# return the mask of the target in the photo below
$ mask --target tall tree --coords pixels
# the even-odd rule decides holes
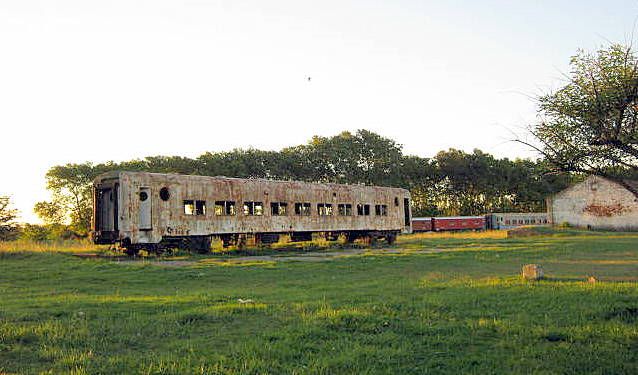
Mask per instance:
[[[9,197],[5,196],[0,196],[0,240],[8,240],[13,238],[15,234],[17,227],[15,220],[17,218],[18,214],[17,210],[12,208]]]
[[[627,176],[638,175],[638,59],[631,46],[613,44],[594,53],[580,51],[570,60],[571,71],[567,84],[558,90],[539,98],[539,113],[542,120],[529,130],[540,142],[539,146],[520,140],[519,141],[538,149],[557,170],[600,175],[614,180],[624,185],[638,197],[638,191],[623,181]]]
[[[94,165],[91,163],[71,164],[53,167],[46,173],[47,189],[51,191],[52,201],[44,202],[38,202],[34,208],[35,212],[46,222],[59,225],[61,221],[70,222],[70,228],[80,234],[85,235],[89,232],[92,212],[92,192],[91,188],[93,179],[99,174],[116,168],[115,164],[106,164]]]

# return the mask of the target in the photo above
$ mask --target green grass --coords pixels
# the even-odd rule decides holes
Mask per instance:
[[[0,251],[0,373],[82,373],[203,374],[230,373],[364,374],[369,373],[602,373],[638,373],[638,235],[567,230],[525,238],[504,238],[501,233],[402,236],[395,248],[407,250],[403,254],[357,255],[324,262],[273,262],[224,267],[211,263],[185,267],[160,267],[146,263],[118,264],[107,259],[82,259],[56,251]],[[548,279],[538,282],[524,282],[518,276],[522,263],[542,263]],[[424,249],[441,249],[441,253],[418,253]],[[592,274],[600,281],[593,283],[583,281]]]

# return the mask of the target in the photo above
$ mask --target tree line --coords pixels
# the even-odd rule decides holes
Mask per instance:
[[[85,236],[90,228],[92,208],[92,180],[101,173],[116,170],[141,171],[249,178],[376,185],[407,188],[413,196],[413,216],[460,215],[477,215],[489,212],[534,211],[545,211],[545,197],[564,188],[570,181],[570,175],[543,173],[547,168],[544,162],[525,159],[500,159],[479,150],[469,153],[453,149],[441,151],[433,159],[404,154],[401,145],[391,139],[366,130],[359,130],[354,133],[346,132],[330,137],[315,136],[306,144],[285,148],[279,151],[267,151],[255,149],[239,149],[223,152],[207,152],[196,158],[176,156],[154,156],[122,162],[66,164],[52,167],[46,175],[47,187],[51,193],[51,200],[36,203],[34,210],[46,223],[63,235],[65,230]],[[66,228],[67,219],[71,224]]]

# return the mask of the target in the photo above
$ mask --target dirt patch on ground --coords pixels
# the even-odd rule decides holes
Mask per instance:
[[[526,237],[537,236],[542,235],[534,227],[524,226],[525,227],[520,227],[512,229],[507,230],[507,237],[510,238],[515,238]]]
[[[388,249],[348,249],[336,251],[320,252],[294,253],[248,256],[223,256],[217,257],[213,256],[209,258],[194,260],[167,260],[119,258],[113,261],[119,264],[149,264],[154,266],[167,267],[182,267],[212,264],[235,264],[240,265],[246,263],[252,264],[263,262],[288,262],[292,261],[303,262],[318,262],[331,261],[338,258],[354,256],[396,255],[407,254],[424,254],[445,252],[454,250],[434,249],[410,250],[390,248]]]

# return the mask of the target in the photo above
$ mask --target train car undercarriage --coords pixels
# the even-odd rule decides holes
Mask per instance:
[[[151,253],[159,254],[176,249],[185,250],[204,254],[210,252],[213,240],[220,241],[223,248],[235,247],[240,250],[251,246],[266,247],[283,239],[290,243],[310,241],[321,239],[328,241],[342,241],[348,245],[359,240],[363,246],[371,246],[383,239],[389,245],[393,245],[400,231],[340,231],[338,232],[303,232],[281,233],[256,233],[224,234],[204,236],[185,236],[163,237],[159,243],[141,243],[133,244],[127,239],[123,240],[120,244],[126,254],[130,256],[138,255],[141,250],[147,251]]]

